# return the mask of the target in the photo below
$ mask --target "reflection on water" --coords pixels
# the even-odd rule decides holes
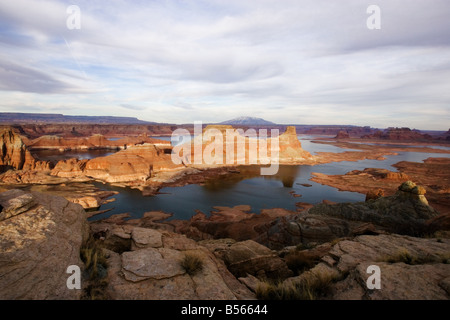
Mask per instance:
[[[117,201],[103,205],[100,209],[114,209],[103,214],[92,217],[91,220],[96,220],[110,216],[111,214],[128,212],[134,218],[140,218],[144,212],[161,210],[173,214],[172,219],[188,219],[199,210],[207,214],[211,212],[214,206],[226,206],[230,207],[244,204],[251,205],[253,213],[259,213],[261,209],[274,208],[282,208],[290,210],[296,210],[295,203],[300,201],[314,203],[318,203],[325,199],[333,201],[352,202],[364,200],[365,196],[361,194],[352,192],[340,192],[336,189],[309,181],[313,166],[280,166],[279,172],[273,176],[260,176],[260,167],[256,166],[243,167],[238,167],[240,173],[221,176],[207,182],[203,185],[189,185],[181,187],[168,187],[160,190],[161,194],[151,197],[143,197],[140,191],[128,188],[115,187],[100,183],[95,183],[96,186],[103,189],[119,191],[121,193],[114,196]],[[303,196],[298,198],[292,196],[292,191]],[[301,185],[303,183],[308,183],[314,186],[309,188]]]
[[[304,137],[303,139],[299,139],[301,140],[302,148],[307,151],[311,153],[312,155],[316,155],[319,152],[323,152],[342,153],[348,151],[360,151],[362,150],[354,149],[350,149],[338,147],[330,144],[326,144],[316,143],[314,141],[308,140],[304,140]]]
[[[94,159],[92,158],[107,156],[115,153],[115,150],[107,149],[100,149],[78,150],[64,151],[60,151],[56,149],[50,149],[46,150],[34,150],[30,153],[36,158],[43,161],[48,161],[55,162],[72,158],[78,158],[79,160],[88,159]]]
[[[301,170],[301,166],[293,166],[281,165],[278,171],[275,175],[261,176],[261,167],[254,165],[250,166],[242,166],[236,167],[240,174],[235,174],[220,176],[212,180],[210,180],[204,183],[204,188],[211,191],[215,191],[219,190],[232,188],[241,181],[254,178],[261,178],[265,180],[273,180],[281,182],[284,187],[288,188],[292,188],[294,184],[296,177],[300,176],[299,171]]]
[[[278,171],[277,174],[270,176],[264,176],[265,179],[282,181],[283,187],[288,188],[292,188],[294,184],[297,177],[301,176],[300,174],[301,166],[280,166]]]

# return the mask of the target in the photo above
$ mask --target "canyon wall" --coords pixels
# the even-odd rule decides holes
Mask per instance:
[[[122,149],[132,145],[148,143],[170,146],[170,142],[158,139],[152,138],[144,134],[134,137],[125,137],[115,140],[110,140],[100,134],[95,134],[88,137],[81,137],[77,138],[71,137],[70,138],[53,135],[47,135],[31,140],[28,139],[27,145],[31,150],[48,149],[70,150],[95,149]]]
[[[21,136],[12,130],[10,129],[5,129],[0,132],[0,173],[11,168],[18,170],[49,170],[51,165],[47,162],[36,160],[32,155],[25,144]]]

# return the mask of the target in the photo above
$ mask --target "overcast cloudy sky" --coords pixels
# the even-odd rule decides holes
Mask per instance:
[[[100,115],[133,116],[143,120],[176,123],[186,123],[194,121],[217,122],[240,116],[254,116],[285,124],[351,124],[377,127],[400,126],[422,129],[447,130],[450,126],[450,0],[345,0],[341,1],[307,0],[259,0],[97,1],[1,0],[0,5],[0,112],[17,112],[63,113],[69,115]],[[381,30],[368,30],[366,22],[370,15],[366,11],[370,4],[377,4],[381,10]],[[66,11],[71,4],[80,7],[81,28],[70,30],[66,23],[70,15]]]

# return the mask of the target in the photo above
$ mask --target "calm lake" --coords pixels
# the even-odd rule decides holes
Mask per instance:
[[[103,205],[100,210],[111,209],[110,211],[91,217],[90,221],[105,218],[117,213],[130,213],[132,218],[140,218],[144,212],[161,210],[173,214],[172,219],[188,219],[195,214],[195,210],[199,210],[209,215],[214,206],[233,206],[245,204],[252,207],[251,212],[259,213],[261,209],[270,208],[284,208],[290,210],[296,210],[295,202],[306,202],[314,204],[327,200],[338,202],[353,202],[364,201],[365,195],[353,192],[343,192],[331,187],[318,184],[309,180],[312,172],[316,172],[328,174],[343,174],[352,170],[362,170],[370,167],[387,169],[397,171],[391,165],[403,160],[420,162],[429,157],[450,157],[450,154],[441,154],[410,152],[403,152],[395,156],[387,156],[385,160],[365,160],[354,162],[347,161],[313,166],[304,165],[298,166],[280,166],[278,173],[273,176],[261,176],[258,166],[247,166],[239,167],[240,173],[220,177],[203,185],[189,185],[182,187],[170,187],[161,189],[159,195],[148,197],[144,197],[140,191],[129,188],[116,187],[101,183],[93,183],[98,187],[105,190],[119,191],[120,193],[114,196],[116,201]],[[330,145],[314,143],[310,140],[314,137],[300,135],[302,147],[313,154],[320,152],[344,152],[352,149],[345,149]],[[300,197],[293,197],[292,192],[302,195]],[[312,187],[306,187],[301,184],[310,184]],[[166,141],[171,139],[167,136]]]
[[[77,158],[80,160],[87,159],[91,159],[110,155],[116,152],[115,150],[99,149],[83,150],[61,151],[56,149],[52,150],[53,149],[47,149],[43,150],[35,150],[31,151],[32,155],[40,160],[45,161],[50,161],[54,163],[59,162],[57,161],[73,158]]]

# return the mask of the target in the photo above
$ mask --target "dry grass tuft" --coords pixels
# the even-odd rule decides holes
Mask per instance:
[[[197,255],[189,253],[187,253],[181,262],[181,265],[190,276],[194,275],[203,269],[203,261]]]
[[[340,278],[333,274],[326,272],[318,272],[310,275],[312,276],[297,282],[287,281],[275,283],[263,282],[257,287],[256,294],[257,298],[263,300],[314,300],[325,297],[329,292],[332,284]]]

